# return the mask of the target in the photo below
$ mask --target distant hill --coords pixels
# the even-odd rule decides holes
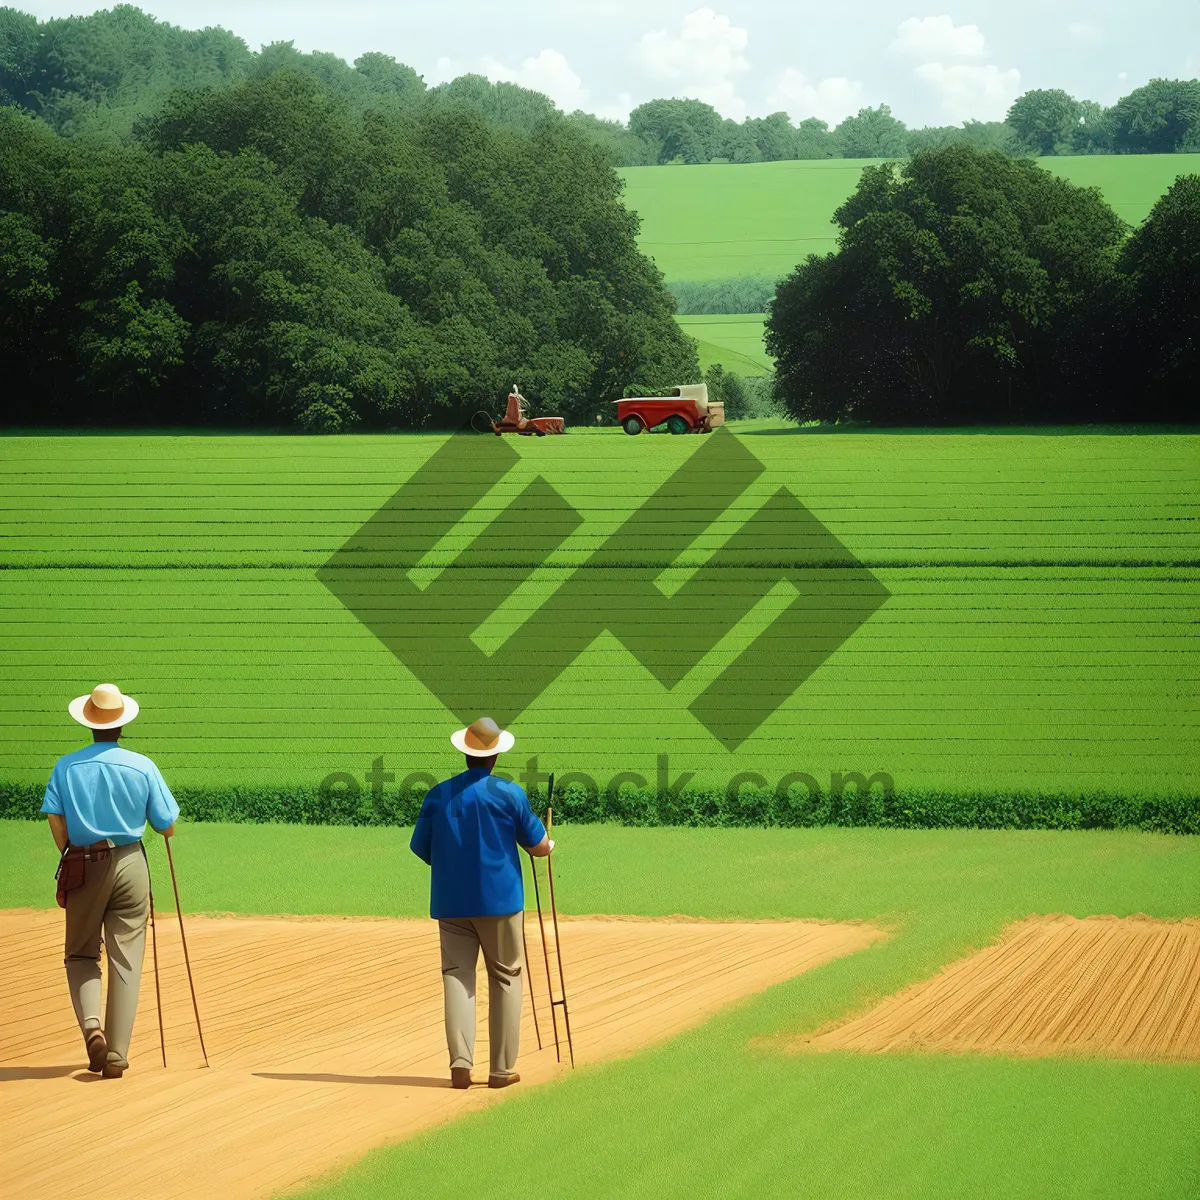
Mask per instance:
[[[830,221],[834,211],[854,190],[864,166],[873,160],[825,159],[729,165],[713,164],[622,168],[625,204],[642,217],[638,247],[655,260],[668,282],[787,273],[810,253],[824,254],[836,248],[836,232]],[[1200,172],[1200,154],[1104,155],[1043,158],[1041,165],[1080,186],[1098,186],[1110,205],[1129,224],[1139,224],[1179,175]]]

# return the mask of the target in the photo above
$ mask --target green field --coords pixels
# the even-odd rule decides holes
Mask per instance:
[[[1197,784],[1197,584],[1200,572],[1200,455],[1196,436],[1035,433],[814,435],[782,425],[748,423],[742,441],[767,468],[736,503],[677,557],[639,548],[640,570],[662,568],[658,585],[669,594],[782,485],[788,487],[889,589],[889,600],[736,750],[725,750],[687,708],[709,679],[773,622],[779,610],[767,599],[670,691],[611,633],[601,633],[516,720],[518,767],[537,754],[541,771],[587,771],[602,785],[620,771],[639,772],[653,787],[664,754],[673,783],[682,772],[720,788],[739,771],[760,772],[772,787],[785,772],[806,771],[825,786],[834,772],[890,773],[898,790],[1194,795]],[[388,771],[445,774],[458,764],[447,738],[456,718],[316,580],[315,571],[441,444],[435,437],[145,437],[9,437],[0,442],[0,712],[0,784],[44,782],[55,758],[80,742],[64,704],[102,678],[119,683],[144,705],[127,743],[154,756],[176,786],[314,786],[335,770],[361,778],[379,756]],[[489,568],[506,598],[473,634],[490,654],[566,580],[589,556],[703,441],[607,431],[511,443],[521,459],[486,499],[414,567],[414,578],[434,579],[523,488],[542,475],[582,517],[579,527],[544,560],[532,534]],[[748,552],[721,580],[761,579],[766,594],[780,572]],[[652,640],[678,636],[661,616],[643,631]],[[794,680],[766,681],[790,693]]]
[[[718,362],[728,371],[747,376],[768,375],[773,364],[763,345],[765,314],[735,314],[731,315],[712,315],[678,316],[678,323],[690,335],[697,340],[701,370],[706,372],[711,365]]]
[[[1006,924],[1032,913],[1188,915],[1200,904],[1200,843],[1195,839],[1117,832],[1074,833],[851,830],[641,830],[584,825],[561,830],[555,864],[559,903],[564,911],[739,918],[870,918],[893,930],[890,939],[772,988],[668,1043],[628,1059],[584,1069],[395,1147],[378,1150],[338,1181],[305,1197],[452,1196],[472,1194],[486,1162],[490,1191],[504,1200],[549,1192],[566,1197],[690,1197],[704,1195],[975,1198],[1040,1197],[1173,1198],[1194,1195],[1199,1187],[1200,1067],[1091,1058],[1021,1059],[967,1055],[788,1055],[752,1039],[803,1032],[862,1008],[997,938]],[[419,916],[425,912],[427,871],[407,850],[408,830],[201,825],[181,828],[173,849],[185,900],[190,910]],[[0,907],[48,904],[55,856],[45,824],[0,823]],[[152,869],[165,876],[160,839],[151,838]],[[296,870],[304,862],[321,863],[320,871]]]
[[[668,281],[788,273],[810,253],[823,254],[836,248],[836,231],[831,222],[834,211],[854,190],[866,161],[837,159],[732,165],[716,164],[669,167],[633,167],[621,169],[627,205],[641,216],[640,248],[654,259]],[[1042,165],[1079,186],[1098,186],[1117,213],[1131,225],[1141,221],[1178,175],[1200,171],[1200,154],[1063,157],[1041,159]]]

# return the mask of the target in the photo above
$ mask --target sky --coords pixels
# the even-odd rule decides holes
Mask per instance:
[[[1200,77],[1200,0],[982,0],[921,8],[912,0],[745,0],[700,4],[695,0],[354,0],[320,3],[309,0],[145,0],[139,5],[158,18],[190,29],[219,24],[243,38],[253,50],[271,41],[293,41],[299,50],[329,50],[351,62],[366,50],[386,53],[415,68],[431,85],[470,71],[544,91],[566,112],[578,108],[623,121],[634,105],[672,95],[699,98],[734,120],[785,110],[795,123],[813,115],[833,124],[863,107],[885,103],[910,126],[1002,119],[1013,99],[1027,89],[1056,87],[1107,104],[1154,77]],[[110,5],[15,0],[15,5],[42,18],[87,13]]]

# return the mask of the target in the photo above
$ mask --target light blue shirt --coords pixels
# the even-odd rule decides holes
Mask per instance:
[[[65,815],[70,845],[85,846],[109,838],[117,846],[141,840],[147,821],[159,832],[169,828],[179,816],[179,807],[155,764],[147,757],[125,749],[112,742],[98,742],[61,757],[53,769],[40,813]]]

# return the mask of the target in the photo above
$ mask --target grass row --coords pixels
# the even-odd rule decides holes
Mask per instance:
[[[666,689],[612,632],[601,632],[516,719],[515,769],[540,756],[541,770],[584,771],[604,785],[622,770],[639,773],[655,787],[663,754],[671,781],[689,772],[695,785],[721,791],[739,771],[759,771],[773,787],[786,772],[805,771],[827,786],[834,772],[888,772],[901,793],[1184,795],[1200,786],[1194,743],[1200,706],[1194,690],[1200,668],[1195,571],[1026,569],[966,571],[879,571],[891,598],[800,690],[786,673],[760,682],[779,693],[779,709],[733,754],[720,748],[686,706],[752,636],[771,637],[770,612],[749,618],[735,641],[713,651],[675,689]],[[42,783],[56,757],[78,744],[78,731],[64,713],[65,702],[100,678],[115,679],[144,705],[128,744],[151,754],[179,787],[315,788],[330,772],[347,772],[362,781],[377,757],[400,779],[409,772],[457,769],[446,737],[455,719],[311,574],[303,571],[0,572],[0,641],[3,680],[0,781]],[[477,634],[502,642],[532,616],[538,638],[494,676],[514,693],[551,633],[537,613],[538,590],[501,580],[508,600]],[[671,630],[647,615],[621,631],[638,652],[671,646]],[[438,660],[451,665],[464,653],[434,631]],[[689,666],[686,651],[672,648],[659,659]]]

